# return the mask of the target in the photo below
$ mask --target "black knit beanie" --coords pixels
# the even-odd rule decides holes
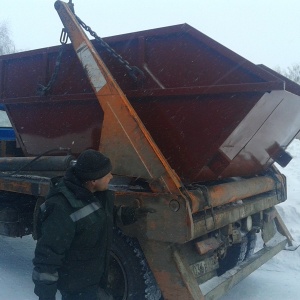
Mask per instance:
[[[100,179],[106,175],[112,170],[112,166],[109,158],[105,156],[99,152],[91,149],[89,149],[84,151],[80,154],[74,167],[74,172],[77,177],[82,181],[86,181]]]

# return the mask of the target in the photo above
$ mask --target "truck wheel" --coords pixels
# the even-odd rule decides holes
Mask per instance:
[[[254,254],[254,249],[256,245],[256,240],[257,238],[255,233],[251,232],[248,232],[242,239],[241,243],[238,243],[233,245],[227,249],[227,253],[225,257],[221,259],[219,259],[219,267],[217,270],[217,275],[220,276],[232,268],[241,263],[245,260],[252,256],[253,252]]]
[[[247,245],[248,240],[246,236],[244,236],[241,243],[237,243],[227,248],[227,252],[225,257],[220,259],[219,260],[219,267],[217,270],[217,275],[220,276],[240,263],[245,259],[245,257],[247,250]]]
[[[162,299],[161,293],[158,287],[154,277],[148,265],[137,240],[126,236],[118,229],[114,231],[108,277],[108,288],[115,300],[137,300],[141,299],[158,300]]]
[[[256,246],[257,236],[255,232],[248,232],[247,235],[247,250],[245,255],[245,259],[243,260],[249,259],[247,258],[251,257],[254,252]]]

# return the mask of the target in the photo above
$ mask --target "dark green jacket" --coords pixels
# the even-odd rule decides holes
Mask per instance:
[[[114,224],[116,216],[121,214],[114,205],[114,193],[110,191],[92,193],[82,186],[79,180],[74,176],[71,168],[67,172],[65,178],[58,180],[54,180],[46,201],[41,207],[39,218],[40,222],[38,226],[39,236],[35,251],[33,277],[35,285],[35,293],[40,297],[55,297],[57,289],[70,293],[76,293],[84,290],[92,286],[99,285],[105,289],[107,282],[107,271]],[[134,223],[135,219],[133,208],[118,208],[122,210],[121,217],[127,224]]]

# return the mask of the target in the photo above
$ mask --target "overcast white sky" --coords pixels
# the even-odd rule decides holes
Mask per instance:
[[[73,0],[76,14],[87,24],[102,37],[179,24],[187,23],[237,53],[256,64],[262,63],[272,68],[277,67],[285,68],[300,62],[300,0],[294,0],[148,0]],[[11,31],[11,36],[17,49],[30,50],[59,44],[59,39],[62,25],[54,7],[54,0],[18,0],[12,1],[0,0],[1,7],[0,12],[0,22],[6,21]]]

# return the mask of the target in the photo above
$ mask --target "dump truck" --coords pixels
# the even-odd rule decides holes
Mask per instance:
[[[286,149],[300,130],[300,86],[262,65],[255,65],[187,24],[183,24],[115,36],[102,39],[74,13],[72,2],[55,1],[55,7],[64,27],[61,36],[61,45],[0,56],[0,99],[12,125],[14,135],[1,140],[0,177],[0,234],[17,238],[31,234],[36,238],[36,222],[38,211],[49,190],[50,178],[63,175],[67,168],[75,162],[78,155],[85,149],[95,149],[110,157],[113,165],[113,179],[109,188],[115,191],[117,205],[134,205],[152,207],[157,211],[132,225],[115,228],[111,255],[108,287],[116,300],[151,299],[185,300],[218,299],[232,287],[287,246],[292,245],[293,239],[277,211],[275,206],[287,199],[286,178],[279,171],[275,163],[285,167],[292,159]],[[260,250],[256,246],[257,235],[264,241]]]

